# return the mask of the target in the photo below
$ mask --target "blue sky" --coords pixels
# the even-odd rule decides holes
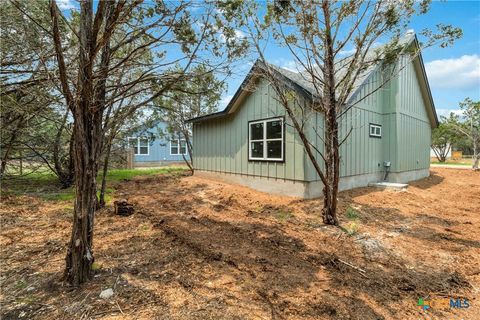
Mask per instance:
[[[458,109],[458,103],[468,97],[473,99],[480,100],[480,1],[454,1],[444,2],[434,1],[431,6],[431,10],[425,15],[416,17],[409,26],[417,32],[425,28],[434,28],[438,23],[449,24],[462,28],[464,34],[462,39],[458,40],[452,47],[444,48],[434,47],[426,48],[422,54],[434,101],[439,115],[447,115],[451,112]],[[287,50],[270,45],[265,53],[269,61],[280,66],[295,69],[295,64]],[[249,69],[238,70],[235,77],[228,79],[228,90],[222,100],[221,109],[226,105],[240,85]]]
[[[439,115],[447,115],[453,111],[458,110],[458,103],[468,97],[480,101],[480,0],[470,1],[433,1],[431,9],[427,14],[413,18],[409,28],[419,31],[425,28],[434,28],[438,23],[449,24],[463,29],[463,38],[459,40],[451,47],[445,48],[431,47],[424,50],[423,57],[434,101]],[[232,76],[226,79],[228,87],[222,98],[220,109],[225,107],[242,82],[256,56],[250,55],[242,60]],[[274,43],[269,43],[265,55],[270,62],[286,68],[295,69],[295,64],[287,49],[276,46]],[[56,0],[61,10],[67,11],[78,6],[75,0]],[[196,4],[201,7],[200,0]]]

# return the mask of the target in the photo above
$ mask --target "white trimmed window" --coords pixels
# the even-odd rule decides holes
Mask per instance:
[[[149,143],[149,139],[145,137],[129,137],[128,140],[129,147],[134,149],[134,154],[137,155],[149,155],[149,148],[150,144]]]
[[[180,144],[178,139],[174,139],[170,141],[170,155],[183,155],[187,154],[186,141],[184,140],[180,140]]]
[[[376,137],[381,138],[382,136],[382,126],[380,125],[374,124],[370,124],[369,127],[369,133],[370,137]]]
[[[283,118],[272,118],[270,119],[249,122],[249,160],[278,161],[284,161],[284,125]]]

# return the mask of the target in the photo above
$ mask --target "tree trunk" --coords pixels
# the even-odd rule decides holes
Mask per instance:
[[[322,211],[323,221],[325,224],[338,225],[337,210],[337,202],[339,178],[339,143],[338,134],[337,111],[335,87],[335,66],[333,48],[334,45],[331,33],[330,14],[329,1],[324,1],[322,6],[325,19],[325,41],[324,39],[325,55],[323,76],[324,78],[323,103],[325,114],[325,120],[326,124],[325,129],[325,174],[327,183],[324,187],[323,193],[324,195],[324,207]]]
[[[11,136],[10,140],[7,144],[7,147],[4,154],[3,158],[1,159],[0,172],[0,177],[3,177],[4,173],[5,173],[7,164],[9,160],[10,154],[13,149],[13,146],[17,138],[17,135],[23,125],[24,118],[25,117],[21,116],[16,127],[11,134]]]
[[[92,266],[94,259],[92,250],[94,215],[96,200],[96,174],[95,170],[96,166],[92,161],[91,154],[92,149],[87,137],[82,137],[80,130],[74,130],[78,133],[75,137],[75,154],[74,159],[76,171],[75,179],[76,195],[74,209],[73,228],[69,246],[66,258],[66,267],[65,276],[66,280],[76,287],[90,279],[92,275]]]
[[[73,156],[75,172],[75,184],[76,190],[73,221],[73,227],[69,246],[66,257],[65,279],[72,285],[76,287],[90,279],[92,275],[92,265],[94,261],[92,246],[93,242],[94,215],[97,201],[96,192],[96,178],[103,137],[102,133],[103,105],[98,105],[99,97],[95,93],[93,69],[92,65],[95,59],[94,50],[96,46],[93,24],[93,1],[81,1],[80,6],[80,28],[79,36],[80,40],[79,55],[79,80],[78,99],[74,103],[69,99],[73,106],[72,110],[74,118],[74,149]],[[53,11],[55,37],[58,37],[58,24],[57,26],[56,4]],[[55,38],[57,55],[61,56],[60,40]],[[106,80],[107,74],[100,72],[100,83]],[[105,54],[103,52],[101,70],[105,71]],[[109,2],[109,7],[113,6],[113,2]],[[99,9],[99,15],[104,11]],[[60,68],[65,73],[64,66]],[[106,4],[101,2],[101,6]]]
[[[193,149],[191,143],[190,137],[187,130],[183,130],[183,134],[185,138],[186,144],[186,148],[188,152],[190,159],[189,161],[182,153],[183,161],[186,163],[190,170],[192,175],[194,174],[193,155]]]

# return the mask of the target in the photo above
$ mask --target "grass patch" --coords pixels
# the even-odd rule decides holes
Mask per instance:
[[[455,162],[448,161],[444,162],[431,162],[431,164],[438,165],[451,165],[468,166],[472,166],[472,164],[467,162]]]
[[[92,265],[92,270],[95,270],[93,271],[101,269],[102,266],[100,266],[102,265],[96,262],[95,261]]]
[[[346,209],[345,214],[346,218],[350,221],[339,228],[347,234],[347,235],[352,236],[359,232],[360,227],[359,218],[359,213],[352,207],[350,206]]]
[[[360,226],[357,222],[353,221],[350,222],[343,226],[340,226],[340,229],[344,231],[347,235],[352,236],[358,233]]]
[[[40,194],[40,197],[45,200],[50,201],[56,201],[54,202],[61,201],[72,201],[75,197],[74,191],[73,189],[69,189],[65,192],[55,193],[50,193]]]
[[[358,213],[352,207],[348,207],[346,210],[345,214],[348,219],[351,220],[357,220],[359,217]]]
[[[5,179],[2,183],[2,195],[30,195],[37,196],[44,200],[49,201],[60,202],[73,201],[75,197],[75,188],[62,189],[56,176],[50,172],[36,172],[20,177]],[[114,185],[126,180],[130,180],[138,176],[150,176],[160,174],[183,172],[186,168],[178,167],[164,167],[166,168],[146,169],[114,169],[109,171],[107,175],[107,188],[105,194],[105,200],[108,205],[113,199],[115,191]],[[97,178],[97,182],[101,183],[101,174]],[[97,190],[97,197],[101,193]]]
[[[286,221],[294,217],[293,213],[289,211],[285,210],[279,210],[275,215],[278,220],[282,222]]]
[[[144,169],[118,169],[110,170],[107,175],[107,181],[113,182],[117,182],[125,180],[130,180],[138,176],[149,176],[159,174],[173,173],[177,172],[181,172],[185,171],[185,168],[179,167],[164,167],[166,168]]]

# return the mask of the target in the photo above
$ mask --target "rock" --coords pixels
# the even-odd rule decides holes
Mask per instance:
[[[101,292],[99,297],[103,299],[107,299],[111,298],[114,294],[113,289],[109,288],[107,289],[106,289]]]

